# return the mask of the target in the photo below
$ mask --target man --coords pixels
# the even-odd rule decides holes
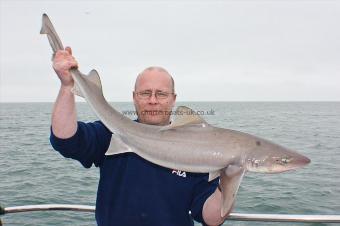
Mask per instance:
[[[182,172],[175,169],[168,169],[149,162],[133,153],[127,153],[111,156],[105,156],[112,134],[100,121],[91,123],[77,122],[77,118],[74,94],[71,92],[74,82],[69,72],[69,68],[78,67],[76,60],[72,55],[71,48],[67,47],[64,51],[58,51],[53,61],[53,67],[61,82],[61,87],[53,109],[51,135],[50,139],[52,146],[64,156],[78,160],[86,169],[94,165],[100,168],[100,178],[97,195],[96,208],[96,222],[100,225],[136,226],[140,225],[155,226],[185,226],[193,225],[193,217],[196,221],[209,225],[219,225],[225,220],[220,217],[221,200],[221,192],[217,189],[218,179],[208,183],[208,174]],[[138,117],[137,122],[154,125],[166,125],[170,123],[170,113],[175,103],[176,97],[173,78],[165,69],[158,67],[151,67],[140,73],[136,80],[133,98]]]

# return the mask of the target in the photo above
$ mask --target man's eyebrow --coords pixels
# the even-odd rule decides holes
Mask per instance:
[[[157,92],[164,92],[171,93],[173,91],[167,91],[158,89],[154,90]]]
[[[152,90],[151,89],[148,89],[139,91],[140,92],[152,92]]]
[[[140,92],[153,92],[153,90],[151,89],[148,89],[139,91]],[[170,91],[159,90],[161,89],[156,89],[155,92],[168,92]]]

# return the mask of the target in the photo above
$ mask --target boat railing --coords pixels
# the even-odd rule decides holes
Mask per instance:
[[[272,222],[301,222],[308,223],[312,222],[323,223],[340,223],[340,215],[305,215],[283,214],[267,214],[245,213],[230,213],[230,214],[227,220],[240,221],[249,221]],[[95,206],[81,205],[57,204],[45,204],[43,205],[27,205],[23,206],[3,207],[0,206],[0,215],[5,215],[9,214],[25,212],[42,211],[67,211],[90,212],[95,212]],[[1,226],[1,220],[0,223]]]

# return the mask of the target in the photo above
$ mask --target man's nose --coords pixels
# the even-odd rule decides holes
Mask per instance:
[[[157,104],[158,103],[158,99],[157,99],[155,94],[152,94],[150,98],[149,99],[149,104]]]

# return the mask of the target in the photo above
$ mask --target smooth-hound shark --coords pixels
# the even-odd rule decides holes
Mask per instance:
[[[234,203],[239,186],[246,171],[268,173],[277,173],[299,168],[309,163],[310,159],[296,152],[261,138],[245,133],[233,130],[215,127],[209,124],[203,119],[197,115],[191,114],[192,110],[183,106],[177,108],[176,117],[170,125],[164,126],[157,126],[144,124],[133,121],[126,117],[110,106],[104,97],[100,80],[98,73],[94,69],[87,75],[82,74],[77,68],[69,70],[75,82],[73,93],[83,97],[106,127],[113,133],[110,145],[105,155],[114,155],[127,152],[133,152],[151,162],[167,168],[190,172],[209,173],[209,181],[219,176],[222,194],[221,209],[221,216],[224,216],[230,212]],[[41,34],[46,34],[54,53],[64,48],[52,24],[47,15],[43,13]]]

